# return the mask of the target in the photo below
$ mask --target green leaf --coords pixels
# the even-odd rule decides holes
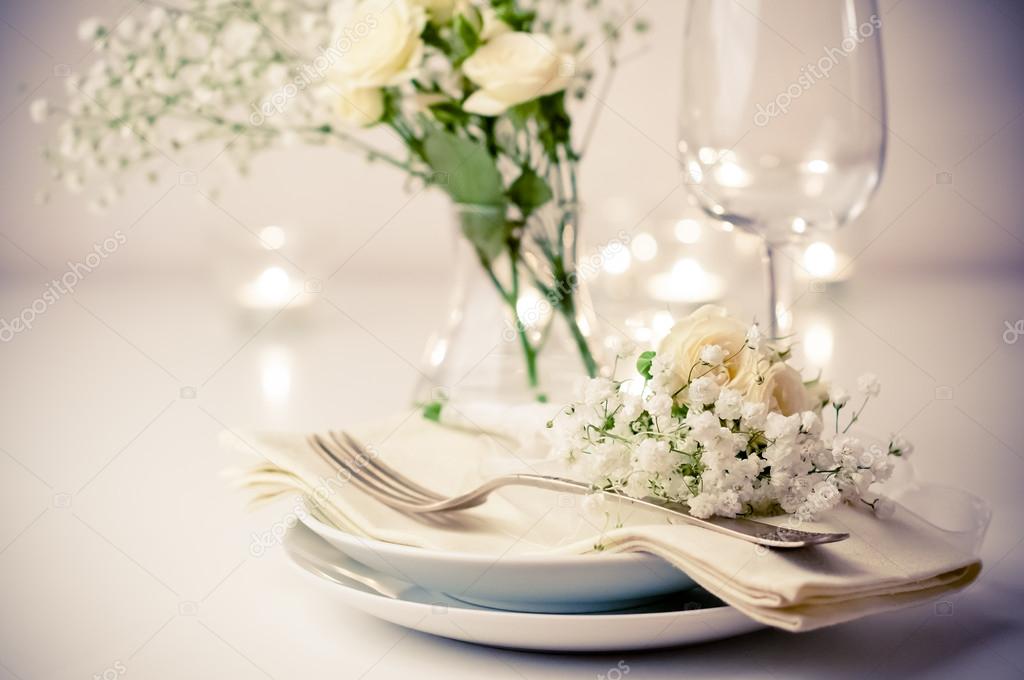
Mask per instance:
[[[537,100],[533,99],[510,108],[505,114],[508,120],[518,129],[525,127],[531,118],[537,117],[539,110],[539,105]]]
[[[542,97],[537,100],[539,110],[537,115],[538,127],[538,138],[547,155],[551,158],[557,158],[559,146],[564,147],[567,152],[571,152],[571,119],[565,107],[565,91]]]
[[[448,43],[441,35],[436,26],[431,23],[427,23],[421,35],[421,37],[425,44],[435,47],[443,52],[447,52],[451,51],[451,47]]]
[[[465,126],[469,120],[469,116],[457,102],[443,102],[429,106],[431,112],[438,121],[447,126],[452,126],[456,127]]]
[[[656,355],[656,351],[645,351],[639,355],[636,365],[637,370],[640,374],[642,376],[649,380],[653,378],[651,371],[652,363]]]
[[[460,63],[473,54],[482,42],[476,29],[464,15],[460,14],[455,17],[454,24],[455,34],[458,38],[459,45],[457,49],[458,55],[456,61]]]
[[[536,209],[549,201],[554,196],[547,181],[530,168],[525,168],[520,176],[513,182],[508,191],[508,196],[511,201],[519,206],[524,216],[528,215]]]
[[[435,173],[435,183],[445,189],[457,203],[500,206],[505,204],[502,178],[494,158],[484,145],[458,136],[441,128],[433,128],[426,133],[423,142],[424,156]]]
[[[500,20],[507,24],[515,31],[530,31],[536,15],[533,11],[519,9],[515,0],[492,0],[491,4],[493,9]]]
[[[506,220],[503,208],[489,209],[488,205],[478,210],[464,210],[460,212],[460,226],[463,234],[475,247],[483,258],[489,262],[497,258],[506,248],[512,225]]]
[[[422,413],[423,419],[431,420],[435,422],[440,422],[440,417],[443,405],[441,401],[435,401],[424,404]]]

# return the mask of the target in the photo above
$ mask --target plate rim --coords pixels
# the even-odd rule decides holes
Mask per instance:
[[[375,550],[379,548],[394,554],[416,558],[454,559],[473,566],[490,565],[494,562],[494,557],[482,554],[453,550],[443,550],[393,543],[367,536],[360,536],[330,525],[318,519],[311,513],[303,513],[299,518],[302,523],[315,533],[321,536],[329,535],[344,542],[359,541],[365,547]],[[569,566],[578,567],[582,564],[625,565],[655,561],[668,563],[662,558],[651,553],[641,552],[598,552],[596,553],[579,553],[525,554],[502,557],[501,563],[513,566]]]
[[[766,625],[748,617],[734,607],[725,603],[719,606],[696,609],[681,609],[659,612],[641,612],[615,611],[584,613],[527,612],[489,608],[453,598],[459,606],[445,605],[446,607],[460,609],[482,617],[498,619],[516,619],[526,622],[539,619],[543,620],[605,622],[624,619],[633,620],[657,619],[669,616],[675,617],[682,616],[693,618],[704,616],[709,612],[731,611],[761,626]],[[368,587],[355,582],[350,584],[338,582],[311,572],[300,564],[285,550],[286,559],[292,568],[318,582],[342,589],[368,601],[395,603],[418,610],[429,609],[438,606],[399,597],[392,597],[374,592]],[[428,589],[420,585],[401,581],[411,589],[419,589],[427,593],[451,598],[443,593]],[[362,565],[365,569],[375,572],[372,568]]]

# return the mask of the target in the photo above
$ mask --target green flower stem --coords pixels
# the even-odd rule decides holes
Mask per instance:
[[[481,264],[500,296],[509,307],[513,317],[517,335],[523,353],[526,366],[528,386],[532,388],[537,388],[539,384],[537,369],[537,350],[530,342],[526,332],[526,327],[520,318],[517,305],[519,286],[518,267],[517,263],[519,259],[518,254],[510,249],[508,254],[511,262],[513,286],[511,291],[507,291],[505,287],[497,277],[490,262],[478,250],[478,256]]]
[[[397,158],[357,138],[329,125],[296,127],[285,129],[279,129],[267,127],[255,127],[247,124],[229,120],[220,115],[188,112],[181,110],[182,117],[192,117],[221,127],[232,132],[259,133],[275,137],[286,131],[307,134],[320,135],[325,138],[331,138],[365,152],[371,159],[380,160],[404,171],[410,175],[423,180],[429,180],[429,175],[413,167],[411,163]]]
[[[537,358],[536,348],[530,343],[526,333],[526,328],[519,316],[518,308],[519,292],[519,251],[518,246],[510,246],[509,251],[512,280],[512,289],[509,301],[514,317],[518,337],[526,359],[528,383],[533,388],[537,387],[538,381],[536,362]]]
[[[865,396],[865,397],[861,405],[851,418],[847,425],[843,428],[842,433],[847,433],[852,426],[858,421],[860,416],[864,410],[871,396]],[[837,412],[837,430],[838,428],[838,410]]]
[[[597,376],[597,363],[590,349],[586,337],[583,333],[576,319],[576,310],[572,294],[571,292],[565,296],[564,301],[560,308],[576,344],[586,371],[589,377],[593,378]]]

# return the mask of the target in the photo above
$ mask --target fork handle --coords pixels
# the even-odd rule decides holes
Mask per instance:
[[[507,486],[523,486],[586,495],[597,492],[612,496],[620,500],[662,512],[675,519],[755,544],[779,548],[795,548],[844,540],[850,536],[846,533],[831,533],[811,532],[781,527],[744,518],[715,517],[707,519],[697,518],[682,510],[678,510],[655,502],[631,497],[615,492],[595,489],[586,483],[554,476],[521,473],[501,476],[490,480],[473,491],[433,505],[427,511],[433,512],[463,509],[478,506],[496,489]]]

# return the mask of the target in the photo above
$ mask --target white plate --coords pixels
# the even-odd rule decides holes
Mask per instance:
[[[544,554],[488,555],[435,550],[399,545],[353,535],[322,522],[309,512],[299,516],[305,525],[341,552],[378,572],[431,591],[443,593],[462,601],[493,608],[524,612],[577,613],[619,610],[649,602],[666,594],[691,589],[695,584],[688,576],[660,558],[646,553],[612,554]]]
[[[656,605],[633,611],[599,614],[547,614],[501,611],[474,606],[373,572],[340,554],[305,527],[296,524],[285,537],[285,547],[292,559],[314,564],[330,575],[314,575],[307,567],[299,566],[310,578],[339,601],[380,619],[417,631],[477,644],[525,650],[567,652],[605,652],[678,646],[731,637],[765,627],[696,588],[664,599]],[[388,597],[363,584],[332,570],[332,565],[341,567],[352,575],[372,580],[394,591],[397,597]]]

